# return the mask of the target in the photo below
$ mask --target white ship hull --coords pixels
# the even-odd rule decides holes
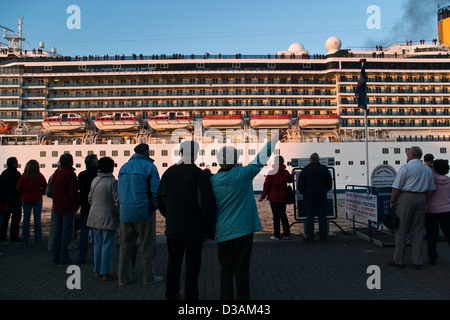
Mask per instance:
[[[112,157],[117,165],[115,172],[116,177],[119,169],[133,154],[134,145],[129,140],[122,144],[82,144],[22,145],[0,145],[0,163],[5,164],[8,158],[14,156],[18,158],[20,166],[19,171],[23,172],[26,162],[33,158],[41,164],[41,171],[47,179],[54,172],[61,153],[70,152],[74,157],[74,165],[77,174],[85,169],[84,158],[88,153],[93,152],[100,157],[105,156]],[[293,158],[308,158],[313,152],[317,152],[321,158],[330,157],[335,157],[336,189],[342,192],[349,185],[367,185],[367,173],[365,153],[365,142],[289,142],[277,143],[280,153],[285,159],[289,172],[293,169],[291,162]],[[414,145],[420,146],[425,154],[432,153],[436,159],[447,159],[450,148],[450,141],[410,141],[404,142],[387,141],[369,142],[369,175],[376,166],[388,163],[396,170],[406,162],[406,149]],[[179,161],[179,157],[175,151],[179,150],[179,144],[168,141],[163,141],[159,143],[150,143],[150,148],[160,175],[169,167]],[[196,164],[201,168],[208,168],[215,174],[218,170],[216,157],[210,154],[212,150],[218,150],[222,145],[211,143],[200,145],[206,151],[198,157]],[[254,152],[258,152],[263,147],[264,141],[259,143],[235,143],[235,147],[243,150],[239,160],[245,165],[255,158]],[[266,174],[270,171],[274,155],[268,164],[254,180],[254,191],[261,191]]]

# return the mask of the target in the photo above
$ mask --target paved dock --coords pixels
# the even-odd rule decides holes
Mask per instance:
[[[422,270],[414,270],[409,262],[409,247],[405,268],[391,267],[385,263],[392,257],[393,247],[384,247],[373,244],[350,233],[337,232],[335,236],[324,242],[305,243],[300,235],[293,235],[291,240],[270,240],[268,234],[255,235],[251,266],[251,300],[258,300],[378,300],[450,300],[450,249],[446,242],[438,242],[439,258],[436,265],[424,264]],[[117,281],[105,281],[94,277],[91,245],[87,264],[80,264],[80,289],[68,289],[67,279],[73,274],[65,268],[51,263],[51,254],[47,249],[46,238],[42,243],[14,244],[7,242],[0,243],[0,251],[5,253],[0,259],[0,300],[164,300],[165,282],[147,286],[142,285],[142,271],[139,254],[133,280],[128,286],[119,287]],[[219,300],[220,282],[220,268],[217,256],[217,243],[209,240],[204,247],[199,283],[201,300]],[[155,270],[157,275],[165,276],[167,252],[164,236],[158,236],[157,253],[155,261]],[[119,245],[117,241],[115,256],[115,266],[117,267]],[[77,260],[78,249],[71,251],[71,259]],[[370,289],[370,283],[379,285],[380,289],[374,288]],[[371,271],[374,265],[380,267],[378,272]]]

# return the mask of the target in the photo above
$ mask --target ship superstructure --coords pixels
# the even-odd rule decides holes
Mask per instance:
[[[439,9],[440,40],[405,41],[388,46],[362,49],[343,49],[340,39],[331,36],[325,43],[327,54],[310,54],[302,44],[294,43],[285,51],[260,56],[234,55],[182,55],[85,56],[69,57],[41,50],[26,52],[16,45],[12,48],[0,48],[0,118],[6,124],[27,126],[26,135],[35,136],[38,145],[47,147],[67,144],[79,147],[79,153],[71,147],[63,151],[74,151],[77,167],[84,167],[81,160],[88,152],[122,158],[116,161],[119,165],[129,157],[133,143],[146,142],[155,146],[155,157],[176,156],[176,152],[160,146],[179,143],[183,139],[200,139],[207,144],[218,140],[219,133],[225,141],[238,143],[249,142],[259,143],[276,128],[284,127],[288,129],[288,139],[277,152],[299,157],[308,157],[310,151],[322,150],[323,156],[334,156],[339,166],[345,144],[364,140],[364,111],[356,105],[355,90],[363,58],[368,76],[368,107],[367,121],[369,140],[373,146],[380,144],[380,156],[373,156],[383,163],[382,154],[394,153],[399,160],[385,160],[396,167],[404,161],[404,146],[398,147],[393,144],[403,142],[408,145],[428,141],[444,143],[450,141],[450,53],[447,39],[449,31],[445,26],[449,19],[446,8]],[[48,123],[57,128],[57,117],[67,119],[70,115],[78,116],[77,130],[52,130]],[[125,130],[124,121],[113,121],[126,113],[133,125]],[[242,152],[244,162],[258,151],[251,147]],[[210,161],[199,162],[202,167],[217,167],[213,156]],[[107,145],[111,150],[100,154],[96,145]],[[434,157],[447,157],[445,146]],[[174,162],[162,160],[161,165],[162,171]],[[11,145],[12,137],[4,137],[1,143]],[[215,155],[212,147],[202,155]],[[125,152],[115,146],[128,146]],[[40,154],[49,155],[43,148]],[[31,137],[26,144],[33,145]],[[58,159],[52,159],[52,167]]]

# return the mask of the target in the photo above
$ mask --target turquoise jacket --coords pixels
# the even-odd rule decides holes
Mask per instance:
[[[138,154],[134,154],[120,169],[118,176],[118,190],[120,209],[120,222],[125,223],[142,221],[147,219],[151,213],[155,211],[157,207],[157,195],[160,179],[156,166],[153,164],[153,160],[143,155]]]
[[[221,242],[233,239],[250,234],[254,232],[262,230],[262,227],[256,205],[253,187],[253,179],[263,168],[272,153],[270,141],[262,149],[255,159],[246,166],[235,166],[231,170],[217,173],[210,178],[216,200],[217,209],[216,232],[217,242]]]

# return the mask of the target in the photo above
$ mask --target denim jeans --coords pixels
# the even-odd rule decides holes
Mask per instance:
[[[113,264],[113,258],[115,242],[116,234],[117,234],[115,230],[103,230],[94,228],[92,229],[94,236],[94,272],[98,272],[102,275],[112,274]]]
[[[326,204],[322,206],[305,205],[305,213],[306,217],[305,228],[306,237],[308,241],[314,241],[314,230],[315,216],[318,216],[319,228],[319,235],[321,241],[325,241],[327,237],[328,233],[327,211],[328,208]]]
[[[58,263],[64,265],[71,263],[69,252],[68,248],[71,242],[74,237],[74,213],[54,213],[54,230],[52,248],[52,263]]]
[[[42,201],[38,202],[26,202],[22,203],[23,209],[22,235],[22,238],[25,243],[29,243],[30,233],[30,229],[31,211],[33,211],[34,227],[34,237],[36,242],[40,242],[42,239],[42,226],[41,221],[42,205]]]
[[[280,221],[283,228],[283,236],[288,237],[290,237],[290,228],[288,220],[286,213],[286,204],[285,202],[281,203],[271,201],[270,206],[272,211],[273,217],[274,233],[273,233],[276,238],[280,238]]]

